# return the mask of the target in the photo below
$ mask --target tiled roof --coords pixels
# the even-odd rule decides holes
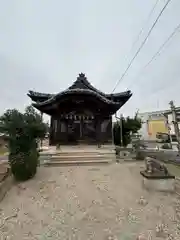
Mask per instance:
[[[59,93],[50,98],[43,102],[39,102],[39,103],[33,105],[35,106],[37,105],[42,106],[53,103],[55,101],[58,99],[60,99],[62,96],[76,94],[83,94],[90,95],[94,96],[98,98],[102,101],[108,104],[117,105],[121,104],[119,103],[121,102],[114,102],[114,101],[107,98],[103,96],[98,93],[88,89],[68,89],[70,90],[66,90]]]
[[[57,94],[53,94],[43,93],[33,91],[29,91],[28,96],[37,103],[32,104],[35,106],[44,106],[52,103],[58,99],[60,100],[60,98],[66,95],[78,94],[82,94],[91,95],[96,97],[107,104],[119,106],[122,106],[132,95],[131,91],[127,91],[119,93],[111,94],[106,94],[97,89],[90,84],[85,75],[86,74],[80,73],[75,82],[68,89]]]

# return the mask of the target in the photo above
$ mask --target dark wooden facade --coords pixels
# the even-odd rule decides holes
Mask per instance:
[[[72,115],[70,114],[66,116],[62,116],[62,118],[51,118],[51,124],[50,143],[53,145],[57,143],[64,144],[72,144],[85,143],[92,144],[112,141],[112,121],[111,116],[104,116],[101,120],[98,116],[90,115],[92,116],[87,116],[85,111],[82,113],[76,114],[78,113]]]
[[[71,87],[64,91],[57,94],[47,94],[31,91],[29,91],[28,96],[34,101],[33,106],[42,112],[47,114],[51,116],[50,137],[50,145],[63,144],[76,144],[80,143],[95,144],[100,144],[107,143],[112,141],[112,116],[121,106],[125,104],[132,95],[130,91],[120,93],[112,94],[106,94],[98,90],[91,85],[87,80],[84,74],[81,73]]]

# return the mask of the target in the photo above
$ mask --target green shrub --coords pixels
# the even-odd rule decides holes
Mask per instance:
[[[39,138],[43,138],[45,136],[47,129],[46,124],[43,123],[41,117],[36,113],[32,107],[27,107],[24,114],[23,114],[16,110],[7,110],[4,115],[0,119],[0,130],[8,135],[9,159],[9,163],[11,167],[12,174],[14,175],[15,179],[24,181],[30,179],[36,174],[38,163],[39,154],[37,146],[37,142]]]
[[[35,140],[25,139],[23,135],[16,139],[11,139],[10,147],[9,160],[9,165],[10,163],[12,173],[17,180],[23,180],[21,181],[27,180],[31,178],[36,174],[38,163],[39,153],[37,149]]]
[[[123,118],[122,116],[121,120],[118,121],[114,124],[113,129],[113,140],[115,145],[121,145],[121,141],[122,143],[122,144],[125,148],[131,141],[131,134],[133,134],[137,133],[139,129],[140,129],[142,124],[140,119],[137,117],[137,113],[134,117],[135,118],[129,118],[131,117]],[[121,130],[122,132],[122,141],[121,138]]]

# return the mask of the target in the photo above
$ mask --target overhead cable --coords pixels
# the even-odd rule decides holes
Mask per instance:
[[[138,41],[145,28],[149,21],[151,17],[154,12],[155,9],[157,5],[160,0],[156,0],[156,1],[151,10],[145,23],[141,29],[132,45],[131,49],[130,53],[131,52]]]
[[[121,77],[115,85],[115,86],[112,91],[112,93],[114,92],[119,84],[123,79],[127,73],[131,66],[134,61],[142,49],[148,39],[148,38],[156,25],[158,22],[158,21],[162,15],[168,5],[172,0],[167,0],[167,1],[164,6],[161,10],[157,17],[152,26],[148,32],[147,36],[145,38],[138,49],[133,57],[129,63],[127,67]]]
[[[179,30],[180,32],[180,24],[178,24],[178,25],[163,43],[159,48],[158,50],[152,57],[148,62],[140,71],[136,77],[135,80],[141,73],[142,72],[161,54],[163,50],[165,50],[167,45],[170,41],[175,35]],[[128,88],[128,89],[134,85],[132,84],[136,82],[135,81],[133,81]]]
[[[143,25],[143,26],[136,37],[131,47],[131,48],[129,55],[131,53],[134,48],[134,47],[138,41],[145,28],[149,21],[157,5],[160,0],[156,0],[156,1],[151,10],[144,24]]]

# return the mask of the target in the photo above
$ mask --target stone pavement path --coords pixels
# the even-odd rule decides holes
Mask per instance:
[[[141,185],[141,177],[139,173],[141,165],[141,163],[125,163],[123,164],[118,164],[95,166],[49,167],[50,168],[41,167],[36,177],[28,182],[17,185],[12,188],[0,204],[0,239],[25,240],[31,240],[35,239],[42,240],[54,240],[59,239],[66,240],[89,240],[87,239],[100,240],[116,239],[125,240],[135,240],[139,235],[144,234],[145,239],[173,239],[180,240],[180,226],[178,223],[180,215],[180,200],[176,195],[161,193],[149,193],[144,190]],[[157,238],[160,227],[163,228],[163,236]]]

